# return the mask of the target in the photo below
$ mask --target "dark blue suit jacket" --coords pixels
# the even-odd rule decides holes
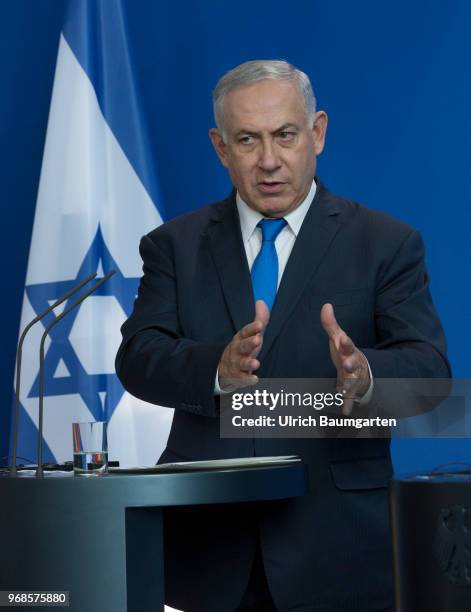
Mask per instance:
[[[260,455],[299,454],[309,466],[311,493],[303,498],[267,504],[175,511],[167,518],[167,602],[186,611],[217,612],[234,610],[242,595],[248,578],[256,540],[259,534],[268,581],[279,610],[331,612],[370,612],[392,604],[391,552],[386,490],[392,473],[388,440],[232,439],[219,438],[218,399],[214,395],[215,374],[221,354],[235,332],[255,317],[249,269],[244,251],[234,194],[226,200],[170,221],[143,238],[140,247],[145,267],[133,313],[122,328],[123,340],[117,358],[117,372],[126,389],[143,400],[176,408],[168,445],[160,460],[196,460]],[[317,178],[318,187],[286,267],[264,338],[259,375],[266,378],[335,378],[336,374],[329,355],[328,339],[320,323],[320,309],[325,302],[333,303],[338,322],[367,357],[374,377],[448,377],[449,373],[444,335],[430,296],[421,238],[414,229],[387,216],[330,193]]]

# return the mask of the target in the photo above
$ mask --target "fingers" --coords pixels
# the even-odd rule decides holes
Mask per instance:
[[[256,311],[254,321],[248,324],[241,329],[238,334],[240,342],[238,347],[242,355],[248,355],[257,356],[261,349],[263,338],[263,333],[269,321],[270,315],[268,308],[262,300],[258,300],[256,303]]]
[[[263,333],[269,321],[270,315],[268,308],[262,300],[257,300],[255,307],[255,316],[254,321],[246,325],[238,332],[241,338],[244,339],[258,333]]]
[[[255,320],[262,324],[262,331],[264,331],[268,324],[270,317],[270,312],[265,302],[261,300],[257,300],[255,306]]]
[[[354,354],[356,348],[352,340],[347,336],[345,332],[341,331],[341,334],[339,338],[339,351],[342,356],[348,357]]]
[[[241,371],[244,372],[248,372],[250,373],[256,370],[260,367],[260,363],[258,359],[251,357],[247,357],[249,358],[241,359],[239,362],[239,366]]]
[[[230,389],[234,390],[241,387],[257,384],[259,378],[252,373],[260,367],[260,362],[257,358],[262,346],[263,340],[263,333],[269,321],[270,316],[268,308],[264,302],[260,300],[256,302],[255,319],[238,331],[224,351],[218,366],[219,379],[221,388],[226,390]]]
[[[342,368],[346,375],[351,374],[355,375],[358,374],[358,375],[362,373],[364,369],[364,361],[362,355],[362,353],[358,350],[350,339],[348,339],[351,346],[351,352],[348,348],[348,354],[345,354],[341,351],[339,352],[340,362]]]
[[[369,373],[366,358],[357,348],[354,343],[340,326],[336,320],[332,304],[326,302],[321,309],[320,318],[323,327],[329,338],[331,357],[337,371],[337,390],[342,393],[344,400],[341,412],[346,416],[351,414],[355,401],[363,396],[369,385]]]
[[[333,306],[329,303],[325,303],[322,308],[320,315],[321,323],[328,336],[330,341],[338,352],[340,357],[344,356],[346,357],[353,354],[355,350],[355,345],[339,325],[335,317]]]
[[[260,333],[241,340],[239,343],[239,352],[243,355],[255,355],[262,344],[262,337]]]
[[[343,397],[342,413],[344,416],[348,416],[352,413],[354,404],[359,397],[359,393],[361,389],[362,382],[361,379],[353,378],[345,378],[343,380],[338,378],[337,385],[337,391],[341,393]]]
[[[353,372],[356,367],[356,361],[354,357],[357,350],[354,343],[339,325],[335,317],[333,306],[329,303],[325,303],[322,308],[320,314],[321,324],[328,335],[331,343],[331,347],[337,352],[334,360],[337,367],[337,361],[341,360],[341,365],[345,368],[347,372]]]
[[[362,352],[355,348],[355,352],[352,358],[346,358],[344,361],[344,366],[343,370],[337,370],[337,391],[342,393],[344,400],[342,408],[342,412],[345,416],[349,416],[353,409],[355,402],[360,400],[366,393],[371,383],[368,361]]]
[[[238,389],[243,388],[248,386],[252,386],[257,384],[259,380],[257,376],[253,374],[245,373],[239,373],[238,376],[231,377],[219,378],[219,384],[221,389],[225,392],[233,392]]]
[[[327,334],[331,340],[337,339],[340,334],[344,333],[338,324],[334,314],[334,310],[332,305],[329,303],[325,303],[321,309],[320,318],[322,326]]]
[[[244,326],[236,335],[242,340],[263,332],[263,322],[256,320]]]
[[[259,380],[257,376],[253,374],[247,374],[249,373],[245,374],[242,374],[241,379],[240,377],[241,386],[245,387],[246,386],[252,386],[257,384]]]

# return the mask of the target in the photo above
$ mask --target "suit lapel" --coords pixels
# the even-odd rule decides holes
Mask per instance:
[[[270,321],[265,333],[260,359],[263,361],[264,356],[268,354],[274,342],[302,296],[308,284],[314,276],[319,266],[326,254],[340,226],[337,219],[338,211],[337,200],[324,188],[320,180],[316,177],[317,188],[315,196],[302,225],[287,263],[271,314]]]
[[[228,199],[220,203],[215,209],[212,221],[208,229],[208,236],[213,260],[219,276],[227,307],[231,316],[235,332],[254,319],[255,310],[250,273],[241,234],[239,218],[235,201],[235,190]]]
[[[339,200],[324,187],[316,176],[317,189],[316,194],[302,225],[285,269],[272,311],[269,324],[266,330],[260,360],[266,355],[302,296],[308,284],[313,278],[320,264],[326,255],[333,240],[340,226],[337,219],[339,212]],[[234,191],[229,198],[215,207],[207,232],[213,261],[218,273],[227,308],[230,314],[235,332],[253,320],[255,312],[250,272],[248,265],[242,238]]]

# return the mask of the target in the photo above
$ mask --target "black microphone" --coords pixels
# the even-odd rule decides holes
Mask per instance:
[[[47,326],[43,334],[40,342],[39,359],[39,405],[38,428],[38,464],[36,472],[36,477],[43,477],[44,472],[43,467],[42,455],[43,439],[43,411],[44,389],[44,346],[46,338],[52,328],[70,312],[88,297],[111,277],[116,271],[112,270],[96,283],[88,290],[79,297],[67,308]]]
[[[65,301],[90,281],[97,276],[97,272],[94,272],[81,282],[55,301],[52,305],[35,317],[31,322],[27,324],[22,333],[19,340],[16,357],[15,403],[13,430],[13,441],[12,466],[10,470],[11,476],[16,476],[17,472],[16,464],[17,460],[18,429],[19,423],[20,390],[21,374],[22,349],[25,338],[31,327],[44,318],[49,313],[59,305]]]

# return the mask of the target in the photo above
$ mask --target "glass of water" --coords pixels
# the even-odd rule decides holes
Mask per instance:
[[[73,423],[73,457],[74,475],[84,475],[88,476],[106,474],[108,470],[107,424],[107,421],[97,421],[95,422],[89,422]]]

